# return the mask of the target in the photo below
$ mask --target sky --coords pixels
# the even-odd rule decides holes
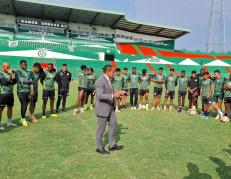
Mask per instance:
[[[205,51],[206,47],[206,41],[208,32],[209,16],[211,5],[211,0],[64,0],[46,0],[46,1],[59,4],[63,4],[72,5],[89,8],[93,8],[100,9],[123,12],[131,20],[139,21],[169,26],[185,28],[191,30],[191,33],[176,40],[176,49],[198,50]],[[231,51],[231,0],[225,0],[225,21],[226,51]]]

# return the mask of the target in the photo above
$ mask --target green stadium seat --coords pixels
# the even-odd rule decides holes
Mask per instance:
[[[29,50],[42,48],[61,53],[77,56],[83,57],[94,60],[98,60],[98,53],[102,52],[115,55],[116,63],[115,63],[118,67],[122,69],[126,67],[130,70],[134,65],[139,73],[143,69],[147,69],[148,73],[152,73],[152,68],[157,72],[160,66],[164,69],[164,74],[168,75],[170,66],[157,64],[152,64],[148,65],[144,63],[134,63],[135,61],[145,59],[153,55],[157,56],[161,59],[174,63],[170,67],[175,69],[178,74],[184,69],[189,75],[193,69],[199,72],[203,65],[204,65],[214,60],[218,56],[222,58],[227,63],[231,64],[231,53],[217,54],[208,54],[197,51],[198,52],[180,51],[158,49],[154,47],[150,46],[131,44],[135,54],[131,54],[119,53],[117,47],[115,43],[107,42],[103,42],[86,40],[70,39],[66,38],[64,34],[45,34],[47,35],[29,33],[24,31],[20,31],[14,35],[13,32],[2,30],[0,30],[0,51]],[[85,64],[90,67],[94,67],[96,74],[100,76],[102,67],[106,64],[110,64],[110,62],[98,61],[75,60],[59,59],[38,59],[23,57],[23,59],[27,60],[29,68],[31,68],[33,63],[39,61],[45,61],[55,63],[56,67],[59,69],[63,63],[68,63],[70,70],[73,74],[73,78],[76,79],[77,77],[78,71],[81,65]],[[20,57],[14,57],[0,56],[1,62],[6,61],[10,62],[13,69],[17,69],[19,62],[22,58]],[[201,65],[201,66],[182,66],[178,65],[181,61],[190,56],[192,60]],[[208,67],[208,70],[212,73],[216,69],[220,70],[223,76],[227,76],[229,71],[224,67]],[[13,40],[17,42],[18,46],[9,46],[9,42]]]

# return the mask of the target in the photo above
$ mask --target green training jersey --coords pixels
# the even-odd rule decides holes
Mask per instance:
[[[45,77],[43,81],[43,89],[50,91],[55,89],[54,85],[56,80],[56,72],[46,72]]]
[[[165,76],[162,74],[156,74],[153,79],[156,80],[162,80],[160,81],[165,80]],[[161,89],[163,88],[163,85],[164,83],[155,82],[154,88],[155,87]]]
[[[221,78],[214,79],[214,95],[217,95],[224,94],[224,90],[225,78],[223,77],[219,77]]]
[[[203,79],[201,83],[202,91],[202,97],[207,97],[210,91],[212,84],[212,80],[210,79],[206,79],[208,80]]]
[[[179,91],[187,91],[188,85],[188,78],[186,77],[179,77],[178,80],[179,87]]]
[[[175,76],[167,76],[166,79],[166,89],[169,91],[175,91],[175,87],[177,84],[177,77]]]
[[[79,86],[78,84],[78,86],[82,88],[87,88],[87,79],[88,75],[86,75],[85,71],[83,71],[81,70],[78,75]]]
[[[139,88],[139,75],[137,74],[132,74],[134,73],[130,74],[129,79],[130,83],[130,87],[131,89],[138,88]]]
[[[34,92],[37,93],[38,93],[38,82],[40,78],[40,77],[39,73],[36,73],[32,72],[32,80],[34,81],[33,86],[34,84]]]
[[[91,90],[95,88],[94,86],[95,84],[96,78],[94,74],[90,75],[88,75],[86,79],[87,81],[87,89]]]
[[[113,79],[113,85],[114,91],[118,91],[122,90],[122,86],[123,80],[122,76],[115,76]]]
[[[128,89],[129,79],[129,75],[127,74],[128,75],[123,75],[122,80],[123,78],[123,83],[122,86],[123,84],[122,89]]]
[[[22,92],[30,92],[30,84],[22,82],[21,79],[28,80],[26,81],[31,80],[32,82],[32,72],[27,70],[18,70],[16,71],[17,83],[17,92],[21,93]]]
[[[202,84],[203,78],[203,74],[198,74],[197,76],[199,79],[199,87],[200,89]]]
[[[145,90],[149,89],[149,86],[151,81],[150,77],[141,75],[139,78],[140,85],[140,89]]]
[[[5,94],[3,95],[8,94],[12,94],[13,92],[13,84],[11,85],[4,85],[0,83],[0,94]],[[6,73],[2,71],[0,71],[0,78],[4,78],[7,82],[12,83],[13,81],[12,82],[12,77],[11,75]]]
[[[224,96],[225,98],[229,97],[230,99],[231,95],[231,90],[225,90],[224,92]],[[226,85],[230,88],[231,86],[231,80],[227,80],[225,84]]]

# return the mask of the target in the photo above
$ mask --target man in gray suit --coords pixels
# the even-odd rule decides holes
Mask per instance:
[[[95,112],[97,116],[98,120],[98,127],[96,137],[96,141],[97,147],[96,152],[100,153],[101,154],[107,154],[111,153],[109,152],[104,148],[102,140],[106,127],[107,123],[109,124],[109,151],[119,150],[123,149],[123,146],[117,145],[116,142],[116,124],[117,124],[116,120],[114,104],[114,98],[117,98],[124,95],[127,92],[123,91],[118,91],[114,93],[113,88],[111,81],[111,80],[114,76],[114,70],[111,65],[106,65],[103,69],[103,75],[99,78],[97,80],[95,84],[96,92],[96,99]]]

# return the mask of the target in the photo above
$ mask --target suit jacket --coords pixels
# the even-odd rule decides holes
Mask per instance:
[[[105,118],[109,116],[111,112],[115,110],[114,107],[114,99],[112,93],[113,95],[113,87],[110,87],[110,85],[108,81],[104,75],[101,76],[101,77],[97,79],[95,83],[96,95],[96,99],[95,112],[97,116],[101,117],[105,117]]]

